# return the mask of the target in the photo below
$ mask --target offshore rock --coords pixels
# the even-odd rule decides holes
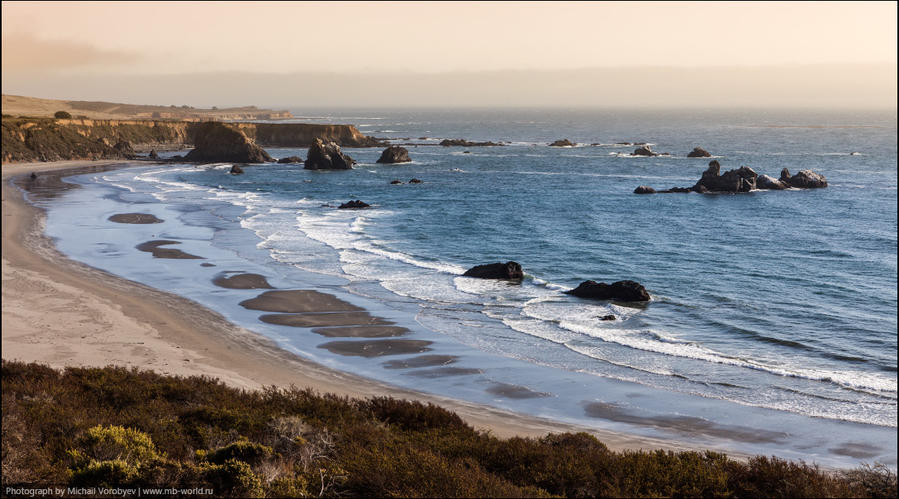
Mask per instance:
[[[701,147],[696,147],[689,153],[688,153],[687,157],[711,157],[711,153],[710,153],[703,148]]]
[[[588,280],[581,283],[577,288],[565,292],[565,294],[570,294],[579,297],[584,298],[604,300],[629,301],[650,301],[650,295],[643,286],[636,282],[628,280],[618,281],[610,285],[605,283],[598,283],[592,280]]]
[[[239,165],[235,164],[233,164],[229,172],[230,174],[235,175],[243,174],[244,172],[242,168]]]
[[[462,139],[444,139],[438,144],[445,147],[454,146],[461,146],[465,147],[480,146],[500,146],[504,144],[502,144],[489,141],[485,142],[473,142]]]
[[[337,209],[358,209],[370,207],[370,205],[360,200],[352,200],[342,204]]]
[[[281,158],[278,161],[279,164],[293,164],[302,163],[303,161],[304,160],[300,157],[296,156],[291,156],[287,157]]]
[[[240,130],[219,122],[206,122],[197,125],[194,137],[195,148],[185,156],[185,160],[195,162],[224,162],[257,163],[274,161],[267,152],[257,145]]]
[[[828,186],[826,179],[823,175],[816,173],[811,170],[801,170],[796,175],[791,176],[788,169],[784,168],[781,173],[780,181],[792,187],[799,188],[824,188]]]
[[[505,263],[498,262],[496,263],[475,266],[464,273],[463,276],[485,279],[522,279],[524,275],[521,266],[516,262],[510,261]]]
[[[790,186],[779,180],[767,175],[760,175],[757,179],[757,189],[778,190],[784,190]]]
[[[633,155],[638,156],[658,156],[659,154],[652,151],[650,145],[644,145],[634,150]]]
[[[399,146],[390,146],[384,150],[376,163],[384,163],[389,164],[410,162],[412,161],[408,154],[408,150]]]
[[[356,162],[349,156],[342,153],[340,147],[337,143],[333,142],[324,143],[321,139],[317,138],[313,144],[309,147],[308,153],[304,165],[304,169],[316,170],[323,169],[351,169]]]
[[[555,141],[550,144],[549,145],[549,146],[554,147],[571,147],[576,146],[577,142],[571,142],[570,140],[566,139],[561,139]]]
[[[402,181],[398,179],[395,179],[391,181],[390,184],[393,185],[403,184],[403,182]]]
[[[410,185],[411,184],[418,184],[422,183],[422,180],[415,178],[413,178],[409,180]]]
[[[720,164],[717,160],[713,160],[693,189],[695,190],[700,186],[704,187],[711,192],[747,192],[756,188],[757,173],[749,167],[743,166],[736,170],[731,170],[720,176]]]
[[[634,191],[635,194],[654,194],[657,192],[651,187],[642,185],[637,187]]]

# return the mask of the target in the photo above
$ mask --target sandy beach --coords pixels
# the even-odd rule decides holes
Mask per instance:
[[[11,183],[12,178],[34,172],[56,189],[65,187],[51,177],[50,172],[121,167],[117,162],[70,161],[3,165],[2,324],[3,359],[43,363],[59,369],[68,366],[125,366],[182,376],[202,375],[216,378],[231,386],[252,390],[267,386],[288,387],[292,385],[353,397],[388,396],[433,403],[455,412],[471,425],[500,437],[541,436],[551,432],[589,431],[612,449],[690,449],[688,444],[571,426],[442,397],[408,391],[330,369],[277,348],[271,340],[226,321],[223,317],[189,300],[124,279],[68,259],[54,248],[52,241],[43,235],[43,212],[25,201],[19,189]],[[394,327],[326,294],[310,291],[288,294],[270,291],[268,296],[243,305],[253,309],[286,313],[271,319],[304,327],[318,327],[312,331],[329,337],[379,338],[404,335],[403,328]],[[351,355],[377,355],[377,349],[391,348],[427,352],[427,342],[391,339],[372,341],[373,349],[360,349],[338,340],[330,342],[328,349]],[[221,276],[220,287],[267,288],[268,284],[257,276]],[[446,371],[444,355],[425,355],[416,359]],[[153,223],[133,213],[120,218],[121,223]],[[146,250],[159,253],[166,242],[154,241]],[[160,258],[178,258],[177,254],[162,252]],[[523,392],[522,397],[541,396]],[[358,316],[365,316],[362,326]]]

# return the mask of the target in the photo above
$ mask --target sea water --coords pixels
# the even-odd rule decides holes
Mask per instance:
[[[838,467],[877,461],[896,467],[897,385],[897,136],[895,112],[728,111],[364,110],[335,112],[295,110],[296,122],[356,124],[363,133],[405,145],[413,163],[394,165],[376,164],[382,148],[344,149],[359,163],[351,171],[309,171],[292,164],[249,165],[242,176],[228,175],[231,164],[140,166],[68,179],[84,186],[48,204],[47,232],[63,252],[90,265],[188,297],[314,361],[396,385],[586,426],[693,442],[716,449],[800,458]],[[405,338],[432,341],[430,354],[457,355],[456,373],[430,369],[392,369],[389,361],[416,355],[365,358],[339,355],[318,347],[329,340],[306,329],[266,324],[237,304],[260,291],[221,289],[210,282],[222,271],[261,273],[278,289],[322,289],[413,331]],[[811,169],[828,177],[829,188],[725,194],[632,194],[638,184],[662,188],[693,185],[710,159],[685,157],[696,145],[706,148],[726,171],[744,165],[776,178],[782,169]],[[579,299],[562,293],[588,279],[609,282],[628,279],[644,284],[653,300],[643,305]],[[461,277],[474,264],[519,261],[527,275],[521,284]],[[179,240],[179,248],[207,260],[161,260],[133,247],[151,239]],[[108,215],[128,212],[154,213],[163,224],[125,225],[108,222]],[[496,147],[443,147],[436,144],[445,137],[504,143]],[[634,157],[635,142],[645,142],[668,156]],[[338,210],[336,205],[357,198],[373,205],[366,210]],[[273,157],[306,156],[304,149],[268,148]],[[576,147],[548,147],[549,142],[567,137]]]

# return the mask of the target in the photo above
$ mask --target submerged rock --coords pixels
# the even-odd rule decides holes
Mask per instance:
[[[403,182],[401,180],[395,179],[390,182],[391,185],[403,184]]]
[[[360,200],[351,200],[338,206],[338,209],[358,209],[370,207],[370,205]]]
[[[577,288],[565,292],[565,294],[570,294],[579,297],[584,298],[606,300],[629,301],[650,301],[650,295],[643,286],[634,281],[627,280],[615,282],[611,284],[602,283],[598,283],[592,280],[588,280],[581,283]]]
[[[302,161],[304,160],[300,157],[296,156],[291,156],[287,157],[281,158],[278,161],[279,164],[296,164],[304,162]]]
[[[577,142],[571,142],[570,140],[566,139],[561,139],[555,141],[550,144],[549,145],[549,146],[554,147],[571,147],[576,146]]]
[[[464,273],[463,276],[486,279],[523,279],[523,272],[521,266],[516,262],[510,261],[505,263],[498,262],[496,263],[475,266]]]
[[[634,191],[635,194],[653,194],[657,192],[651,187],[642,185],[637,187]]]
[[[473,142],[462,139],[444,139],[438,144],[445,147],[454,146],[461,146],[465,147],[480,146],[500,146],[503,144],[488,141],[484,142]]]
[[[197,125],[195,130],[194,141],[195,148],[185,156],[185,160],[195,162],[224,162],[255,163],[274,161],[269,154],[250,139],[240,130],[220,122],[207,122]]]
[[[412,161],[408,154],[408,150],[399,146],[390,146],[382,152],[380,158],[375,162],[389,164],[410,162]]]
[[[688,153],[687,157],[710,157],[713,155],[701,147],[696,147],[689,153]]]
[[[791,176],[788,169],[784,168],[781,173],[780,181],[792,187],[799,188],[824,188],[828,186],[827,182],[825,177],[811,170],[801,170],[795,175]]]
[[[316,170],[321,169],[351,169],[356,162],[349,156],[342,153],[339,145],[332,141],[325,144],[320,138],[316,138],[314,143],[310,147],[304,165],[304,169]]]

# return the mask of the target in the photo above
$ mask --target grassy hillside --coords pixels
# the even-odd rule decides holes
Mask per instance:
[[[589,434],[557,434],[538,439],[521,438],[501,439],[473,430],[456,415],[438,407],[387,398],[355,400],[293,388],[251,392],[236,390],[211,379],[170,377],[120,368],[69,368],[62,372],[41,365],[2,361],[2,487],[26,483],[34,485],[213,488],[215,496],[286,497],[330,496],[475,497],[607,496],[612,497],[896,497],[896,475],[880,466],[828,473],[812,465],[759,456],[744,464],[713,452],[613,452]]]

